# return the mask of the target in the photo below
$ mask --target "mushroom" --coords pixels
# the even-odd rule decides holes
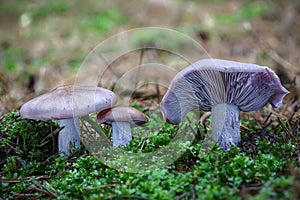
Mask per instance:
[[[237,145],[240,140],[240,126],[239,115],[240,111],[247,112],[262,109],[269,101],[275,109],[281,106],[283,98],[288,92],[281,84],[279,78],[270,68],[252,64],[216,59],[204,59],[190,65],[178,73],[173,79],[167,91],[162,100],[161,105],[162,112],[164,117],[167,122],[175,124],[180,123],[188,112],[192,110],[198,110],[211,111],[212,115],[212,137],[214,141],[218,142],[223,150],[229,151],[231,145]]]
[[[65,85],[57,88],[47,93],[41,95],[27,102],[21,107],[20,112],[22,118],[41,120],[60,120],[60,127],[63,127],[59,134],[58,145],[58,149],[61,155],[65,154],[69,155],[72,149],[72,145],[75,144],[75,148],[80,149],[80,136],[79,117],[103,110],[111,107],[118,101],[116,96],[112,91],[102,88],[89,86],[69,85]]]
[[[112,126],[112,135],[113,147],[117,147],[121,145],[125,146],[129,144],[132,139],[131,128],[145,124],[148,120],[148,117],[144,114],[136,109],[132,107],[117,106],[112,108],[99,112],[97,116],[97,122],[101,124],[105,124],[111,126]]]

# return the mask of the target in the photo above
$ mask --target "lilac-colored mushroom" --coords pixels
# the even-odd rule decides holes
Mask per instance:
[[[204,59],[190,65],[181,71],[175,76],[162,100],[161,105],[162,112],[164,117],[167,122],[175,124],[180,123],[188,112],[194,110],[212,111],[212,134],[213,140],[218,142],[222,149],[229,151],[231,145],[237,145],[240,140],[240,126],[239,115],[240,111],[248,112],[258,110],[265,106],[269,102],[275,108],[282,106],[282,101],[284,97],[288,92],[281,84],[280,80],[276,74],[270,68],[252,64],[216,59]]]
[[[111,107],[117,102],[117,97],[112,91],[102,88],[89,86],[67,85],[56,88],[49,92],[39,96],[27,102],[21,107],[20,112],[22,118],[41,120],[60,120],[60,127],[63,127],[59,134],[58,149],[61,155],[65,154],[69,155],[72,150],[72,145],[75,145],[75,148],[80,149],[80,136],[79,117],[98,112]]]
[[[148,117],[143,113],[132,107],[118,106],[111,108],[105,110],[98,113],[97,118],[98,123],[103,124],[101,123],[108,125],[112,127],[112,135],[113,147],[124,146],[128,145],[132,139],[131,128],[142,125],[148,122]]]

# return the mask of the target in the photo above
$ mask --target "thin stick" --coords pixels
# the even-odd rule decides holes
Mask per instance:
[[[95,131],[96,129],[96,131],[103,140],[109,143],[110,143],[110,142],[106,136],[105,136],[103,132],[104,132],[104,130],[100,125],[93,121],[87,116],[83,116],[82,119],[90,124]]]
[[[57,193],[57,191],[51,186],[53,185],[51,185],[45,180],[42,181],[54,192]]]
[[[111,197],[111,199],[134,199],[147,200],[151,200],[149,199],[144,197],[131,195],[121,195],[119,196]]]
[[[94,190],[98,190],[107,188],[114,187],[117,185],[115,184],[108,184],[106,185],[102,185],[97,187],[83,188],[83,190],[88,190],[86,191]]]
[[[184,185],[184,183],[180,183],[182,184],[179,184],[174,188],[168,192],[169,195],[176,191],[178,188]]]
[[[1,182],[5,183],[3,182],[8,183],[18,183],[22,181],[19,179],[14,179],[8,178],[2,179],[1,177],[0,182]]]
[[[15,198],[13,199],[30,198],[35,197],[35,199],[38,199],[42,197],[44,195],[38,194],[17,194],[13,196]]]
[[[189,117],[187,115],[186,119],[188,120],[190,129],[193,133],[194,137],[198,136],[197,135],[197,132],[194,131],[190,124],[192,124],[192,123]]]
[[[156,85],[157,101],[160,102],[161,101],[160,94],[160,90],[158,82]]]
[[[54,193],[50,191],[46,188],[42,186],[40,182],[39,182],[35,179],[34,178],[33,183],[35,183],[38,187],[38,188],[34,186],[30,186],[31,188],[42,192],[48,195],[49,196],[53,197],[57,197],[57,194]]]

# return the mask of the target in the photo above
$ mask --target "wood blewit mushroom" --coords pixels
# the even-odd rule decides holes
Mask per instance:
[[[99,112],[97,116],[97,122],[101,124],[103,124],[102,123],[107,125],[112,126],[112,135],[113,147],[117,147],[121,145],[125,146],[129,144],[132,139],[131,128],[145,124],[148,120],[148,117],[144,114],[136,109],[132,107],[117,106],[112,108]]]
[[[240,111],[248,112],[260,109],[269,102],[275,108],[281,107],[283,98],[289,92],[281,85],[279,77],[270,68],[252,64],[216,59],[204,59],[190,65],[181,71],[175,76],[162,100],[161,105],[162,112],[164,117],[167,122],[175,124],[180,123],[188,112],[194,110],[212,111],[212,136],[213,140],[218,142],[222,149],[229,151],[231,145],[237,145],[240,140],[240,126],[239,115]]]
[[[22,118],[41,120],[60,120],[60,127],[64,128],[59,132],[58,149],[61,155],[65,154],[69,155],[72,150],[72,145],[75,145],[76,150],[80,148],[80,136],[79,117],[110,108],[117,102],[117,97],[112,91],[98,87],[87,86],[71,85],[65,85],[57,88],[47,93],[41,95],[27,102],[21,107],[20,112]]]

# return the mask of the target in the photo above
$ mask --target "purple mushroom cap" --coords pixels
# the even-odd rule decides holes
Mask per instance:
[[[205,59],[192,64],[181,71],[175,76],[162,100],[161,105],[162,112],[164,117],[167,122],[175,124],[180,123],[189,111],[196,110],[212,111],[212,126],[213,139],[219,142],[220,146],[225,150],[229,150],[232,144],[236,145],[240,141],[239,122],[239,112],[243,111],[247,112],[261,109],[269,102],[275,108],[279,108],[282,104],[283,97],[289,92],[281,85],[279,77],[270,68],[257,65],[217,59]]]
[[[70,85],[66,85],[57,88],[51,91],[41,95],[25,103],[21,108],[20,112],[22,118],[25,118],[39,120],[57,120],[78,117],[82,116],[87,115],[94,112],[98,112],[111,107],[117,102],[117,98],[115,94],[111,91],[104,88],[88,86]]]
[[[148,117],[143,113],[133,107],[119,106],[118,106],[108,109],[102,111],[97,114],[97,121],[98,123],[102,123],[108,125],[112,127],[112,137],[113,145],[114,147],[121,146],[125,146],[129,144],[132,139],[132,137],[131,128],[142,125],[148,122]]]
[[[212,105],[223,103],[235,104],[240,110],[245,112],[258,110],[265,106],[269,101],[274,108],[281,107],[283,98],[289,92],[281,85],[280,80],[273,70],[267,67],[263,67],[258,65],[217,59],[204,59],[190,65],[181,71],[175,76],[170,85],[168,90],[162,100],[161,105],[162,111],[165,118],[168,122],[176,124],[180,123],[186,114],[190,111],[196,109],[207,111],[211,110]]]
[[[47,93],[41,95],[27,102],[21,107],[20,112],[22,118],[41,120],[60,120],[60,126],[62,129],[59,134],[58,149],[61,155],[69,155],[72,150],[74,144],[76,149],[80,149],[80,126],[79,117],[87,115],[94,112],[98,112],[111,107],[117,103],[117,96],[111,91],[103,88],[90,86],[66,85],[57,88]]]

